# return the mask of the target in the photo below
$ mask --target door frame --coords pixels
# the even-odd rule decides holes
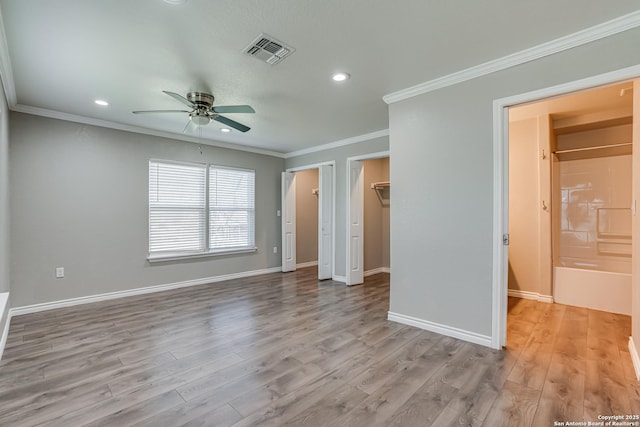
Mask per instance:
[[[335,270],[335,248],[336,226],[335,228],[336,220],[336,164],[335,160],[305,165],[285,169],[285,172],[295,173],[307,170],[318,169],[320,176],[320,166],[332,166],[332,226],[331,237],[332,241],[331,250],[331,263],[332,279],[336,277]],[[320,214],[321,206],[318,206],[319,221],[318,222],[318,232],[320,236],[322,225],[320,219]],[[323,191],[321,179],[319,175],[318,186],[321,193]],[[320,265],[320,251],[318,254],[318,262]],[[318,240],[318,249],[320,249],[321,242]],[[285,233],[283,229],[281,233]],[[284,199],[282,203],[284,206]]]
[[[503,236],[508,233],[508,158],[509,132],[508,109],[514,106],[564,95],[574,92],[588,90],[597,87],[640,78],[640,64],[630,67],[558,85],[499,99],[493,100],[493,192],[494,196],[493,211],[493,267],[492,290],[492,333],[491,346],[497,350],[506,345],[507,318],[508,274],[508,246],[503,245]],[[632,284],[637,281],[632,277]]]
[[[353,161],[357,161],[372,160],[384,158],[390,158],[390,151],[389,150],[349,157],[346,160],[346,214],[345,221],[346,258],[345,269],[348,270],[349,266],[351,263],[352,243],[349,237],[350,223],[351,214],[350,210],[352,194],[352,190],[350,180],[350,172]],[[346,283],[348,286],[360,283],[350,283],[349,274],[346,270]],[[364,254],[360,254],[360,258],[364,260]],[[364,192],[362,189],[363,193],[360,198],[363,200]],[[364,272],[364,265],[363,268],[363,274]]]

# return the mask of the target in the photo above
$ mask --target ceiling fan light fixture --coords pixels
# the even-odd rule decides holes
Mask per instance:
[[[224,133],[230,133],[232,130],[229,128],[228,128],[224,127],[226,128],[221,128],[220,131]]]
[[[349,79],[350,77],[351,76],[347,73],[343,72],[337,72],[332,75],[332,80],[336,82],[343,82]]]
[[[195,114],[190,116],[190,118],[191,122],[198,126],[203,126],[209,124],[211,120],[209,116],[203,115],[197,115]]]

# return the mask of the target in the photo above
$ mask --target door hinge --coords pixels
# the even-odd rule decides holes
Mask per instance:
[[[509,244],[509,235],[510,234],[506,233],[504,234],[503,235],[503,245],[508,246]]]

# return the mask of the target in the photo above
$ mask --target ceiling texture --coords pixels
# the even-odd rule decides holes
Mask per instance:
[[[205,91],[215,95],[215,105],[249,104],[256,110],[256,114],[231,114],[227,116],[252,128],[249,132],[220,133],[221,124],[215,121],[191,135],[213,144],[217,141],[279,153],[288,153],[388,129],[388,110],[382,96],[535,46],[638,10],[639,0],[539,0],[535,1],[489,0],[481,1],[457,0],[191,0],[175,5],[163,0],[0,0],[6,47],[4,66],[12,75],[4,77],[11,109],[53,116],[57,115],[107,122],[125,128],[165,132],[181,138],[188,114],[134,115],[132,110],[183,109],[183,105],[161,91],[175,92],[184,96],[190,91]],[[242,52],[262,32],[294,48],[295,52],[276,65],[270,65]],[[331,75],[338,71],[348,72],[352,78],[342,83],[332,82]],[[94,99],[104,99],[111,104],[105,108],[94,104]]]

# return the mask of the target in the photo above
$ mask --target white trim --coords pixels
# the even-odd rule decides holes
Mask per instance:
[[[165,254],[161,253],[152,254],[148,255],[147,260],[150,263],[159,263],[180,260],[196,259],[201,258],[214,257],[257,252],[258,248],[256,247],[250,247],[252,248],[236,249],[228,249],[214,250],[205,252],[184,254],[174,253]]]
[[[439,89],[450,86],[538,59],[620,33],[640,26],[640,10],[639,10],[611,20],[530,48],[493,60],[407,88],[383,96],[383,100],[388,104],[397,102]]]
[[[9,296],[9,292],[0,293],[0,320],[4,317],[5,311],[7,315],[6,319],[0,340],[0,361],[2,358],[3,353],[7,342],[11,319],[11,312],[8,306]]]
[[[296,269],[301,268],[311,267],[319,265],[317,260],[314,261],[312,261],[301,263],[296,264]]]
[[[502,243],[502,234],[506,232],[508,209],[508,108],[515,105],[532,102],[565,94],[637,78],[640,74],[640,65],[635,65],[630,67],[546,88],[534,91],[494,100],[493,105],[493,180],[493,268],[492,301],[492,347],[498,349],[505,345],[507,316],[506,297],[508,291],[507,276],[506,271],[507,267],[506,250]]]
[[[640,382],[640,358],[639,356],[635,345],[632,336],[630,336],[629,339],[629,345],[628,343],[629,350],[631,357],[632,362],[636,376],[637,380],[639,380]]]
[[[289,172],[297,172],[309,170],[318,169],[322,166],[335,166],[336,163],[334,159],[330,161],[323,162],[317,163],[304,165],[296,167],[290,168],[288,168],[284,171]]]
[[[14,308],[10,309],[9,316],[16,316],[49,310],[115,299],[182,288],[185,287],[195,286],[260,275],[280,272],[281,266],[270,268],[229,274],[190,280],[166,284],[100,294],[55,301]]]
[[[508,296],[511,297],[533,300],[546,303],[553,303],[554,301],[553,296],[532,292],[513,289],[508,289]]]
[[[390,268],[388,267],[379,267],[377,268],[365,271],[363,274],[364,277],[366,277],[381,273],[386,273],[390,274]]]
[[[329,143],[286,153],[282,156],[287,159],[289,158],[331,149],[366,141],[386,136],[389,136],[389,128],[377,131],[360,135]]]
[[[373,160],[377,159],[390,157],[390,152],[391,151],[388,150],[384,151],[365,154],[349,157],[346,158],[347,162],[351,161],[368,160]]]
[[[92,118],[36,107],[26,106],[21,104],[17,104],[9,108],[13,111],[67,121],[112,129],[159,137],[205,145],[271,156],[273,157],[284,158],[284,154],[279,152],[246,146],[239,143],[230,143],[195,137],[183,134],[151,129],[139,126],[123,124],[99,119]]]
[[[491,347],[491,337],[473,332],[421,319],[388,311],[388,320],[397,322],[403,324],[416,327],[433,332],[481,345]]]
[[[343,276],[333,275],[332,278],[333,281],[342,282],[342,283],[346,283],[346,276]]]

